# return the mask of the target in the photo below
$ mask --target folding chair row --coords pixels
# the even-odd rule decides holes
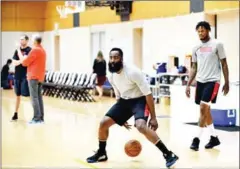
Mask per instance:
[[[91,102],[95,101],[90,93],[91,90],[95,88],[96,84],[96,74],[76,73],[70,73],[58,72],[48,71],[47,73],[46,71],[45,81],[43,84],[43,95],[48,96],[59,98],[62,98],[70,100],[79,101],[87,101]]]

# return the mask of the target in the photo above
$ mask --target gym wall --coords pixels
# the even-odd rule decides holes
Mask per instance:
[[[6,63],[7,59],[12,58],[14,53],[14,51],[16,48],[16,43],[19,43],[19,37],[23,34],[32,35],[32,34],[37,32],[41,33],[44,29],[44,15],[42,11],[45,11],[45,2],[28,2],[28,3],[20,1],[3,1],[5,2],[1,2],[1,18],[2,44],[1,49],[2,49],[1,53],[2,57],[2,65]]]
[[[2,32],[1,36],[2,40],[1,47],[1,53],[2,59],[1,57],[2,65],[4,65],[6,63],[7,59],[11,59],[13,56],[15,49],[16,51],[17,44],[19,44],[19,39],[21,35],[25,34],[29,36],[29,38],[30,38],[32,34],[36,33],[43,34],[42,32]],[[12,66],[11,69],[12,70],[14,70]]]
[[[190,14],[190,1],[135,1],[133,4],[132,13],[130,16],[130,21],[145,19],[149,19],[161,17],[168,17],[172,16]],[[103,24],[110,24],[120,22],[120,17],[116,15],[114,10],[112,10],[108,7],[103,7],[99,8],[90,8],[84,12],[80,13],[79,23],[81,27],[84,26],[89,26]],[[45,31],[54,30],[54,23],[58,21],[60,29],[73,28],[73,15],[69,15],[69,17],[65,19],[60,20],[56,11],[56,5],[62,5],[64,1],[49,1],[47,3],[46,12]],[[220,9],[237,8],[239,7],[239,2],[235,1],[205,1],[204,4],[205,11],[209,11],[217,9],[220,10]]]
[[[190,7],[190,2],[188,1],[141,1],[135,1],[133,7],[133,11],[130,17],[131,22],[132,21],[135,20],[144,19],[148,19],[162,17],[167,17],[172,16],[189,14],[190,10],[189,5]]]
[[[230,80],[235,81],[239,80],[239,56],[240,58],[239,51],[239,10],[234,10],[236,11],[229,12],[225,12],[218,14],[217,15],[217,35],[218,39],[222,41],[226,50],[226,53],[229,66],[230,70]]]
[[[59,15],[56,9],[56,6],[59,5],[64,5],[64,1],[47,1],[45,5],[46,5],[46,10],[42,12],[44,12],[45,19],[44,24],[44,31],[50,31],[54,30],[54,25],[55,23],[59,23],[59,28],[62,29],[66,29],[73,28],[73,15],[69,15],[68,18],[64,19],[60,19]]]
[[[73,27],[73,15],[69,15],[67,19],[60,19],[58,14],[56,10],[56,5],[63,5],[65,1],[44,1],[42,2],[38,1],[34,2],[14,1],[5,1],[1,2],[2,10],[2,31],[52,31],[54,28],[54,24],[58,21],[60,29],[67,29]],[[132,13],[130,17],[130,21],[138,20],[172,16],[189,14],[190,10],[190,1],[135,1],[133,5]],[[115,14],[115,12],[108,7],[104,7],[100,8],[91,8],[81,13],[79,18],[80,26],[89,26],[99,24],[104,24],[115,23],[120,22],[120,17]],[[232,8],[239,8],[239,1],[204,1],[204,7],[205,11],[217,10]]]
[[[144,67],[143,67],[146,72],[155,72],[150,65],[151,65],[157,62],[168,62],[168,56],[175,56],[179,57],[179,65],[183,64],[184,62],[185,55],[192,53],[192,49],[198,41],[198,36],[195,30],[195,27],[198,21],[204,20],[204,14],[202,13],[167,18],[149,20],[144,22],[144,28],[143,55],[143,59]]]
[[[102,31],[106,33],[105,40],[105,44],[106,48],[103,52],[106,59],[108,60],[108,51],[113,47],[121,47],[124,52],[124,60],[128,62],[132,62],[132,29],[130,21],[129,23],[97,25],[96,26],[77,28],[61,30],[60,29],[58,34],[60,38],[60,69],[63,71],[79,71],[83,72],[92,71],[92,66],[93,60],[96,56],[97,50],[93,55],[91,48],[93,44],[91,40],[91,33],[98,32]],[[48,46],[52,46],[46,49],[49,55],[49,58],[54,58],[55,56],[54,46],[55,32],[44,32],[44,44]],[[54,69],[56,65],[55,64],[55,60],[51,59],[50,68]]]
[[[15,41],[19,39],[19,35],[28,30],[25,30],[26,25],[21,27],[12,27],[9,23],[20,23],[20,18],[23,20],[29,19],[29,23],[34,27],[37,25],[32,22],[34,21],[41,25],[36,28],[45,30],[43,34],[43,45],[48,53],[47,62],[47,69],[52,70],[56,69],[56,63],[60,63],[60,70],[65,71],[91,71],[93,59],[95,56],[96,50],[93,51],[92,47],[95,42],[92,42],[92,33],[101,32],[105,32],[105,45],[104,54],[106,59],[108,59],[108,52],[111,48],[116,46],[121,47],[124,51],[124,59],[129,63],[135,63],[136,59],[133,56],[135,52],[134,43],[135,36],[134,29],[137,28],[142,29],[142,55],[143,69],[148,72],[152,71],[152,64],[157,61],[166,61],[167,55],[176,55],[180,57],[180,64],[182,64],[185,53],[191,53],[191,49],[198,38],[194,29],[197,22],[204,19],[203,14],[197,14],[187,15],[189,12],[189,3],[172,1],[167,2],[160,1],[142,2],[134,2],[133,9],[129,22],[120,22],[120,17],[115,15],[115,11],[111,11],[109,7],[103,8],[96,8],[90,9],[80,14],[80,28],[72,28],[73,24],[73,19],[71,14],[67,19],[60,19],[55,7],[59,4],[63,4],[63,1],[49,1],[44,4],[40,2],[42,11],[35,10],[34,7],[25,6],[21,6],[23,2],[5,2],[5,7],[2,6],[2,16],[4,16],[2,27],[3,32],[2,55],[4,60],[12,56],[15,46]],[[240,17],[234,15],[236,18],[234,24],[229,20],[223,19],[224,24],[219,25],[218,32],[218,39],[226,43],[226,50],[233,52],[228,54],[239,59],[238,48],[228,42],[234,38],[238,41],[240,36],[234,36],[238,31],[237,22]],[[216,9],[234,8],[238,7],[239,2],[224,1],[216,2],[205,1],[205,11],[209,11]],[[24,11],[25,8],[30,9],[31,13],[37,12],[39,13],[43,12],[39,19],[33,19],[30,14],[22,13],[16,16],[17,11]],[[59,35],[59,52],[60,56],[56,62],[55,43],[56,35]],[[58,21],[60,30],[57,34],[54,30],[54,23]],[[238,66],[234,59],[228,62],[233,65],[235,73]],[[220,24],[224,14],[218,18],[218,24]],[[227,36],[226,30],[233,32],[231,36]],[[168,16],[176,16],[177,14],[182,15],[174,19]],[[144,8],[145,10],[154,9],[150,12],[143,12]],[[172,8],[172,6],[178,6],[178,9]],[[33,32],[39,30],[31,28]],[[163,6],[168,10],[162,10]],[[32,32],[25,32],[30,35]],[[8,36],[13,37],[9,40]],[[162,4],[166,3],[166,7]]]
[[[45,2],[26,2],[28,3],[21,1],[3,1],[5,2],[1,2],[1,11],[2,21],[1,19],[2,26],[1,30],[4,32],[7,31],[16,32],[20,31],[23,32],[27,32],[44,31],[44,20],[45,22],[43,10],[44,12],[45,10]]]
[[[124,53],[124,60],[128,63],[134,64],[134,52],[133,41],[134,33],[133,29],[137,27],[141,27],[143,31],[142,42],[143,40],[142,50],[143,70],[147,72],[152,72],[152,64],[158,61],[166,61],[169,55],[175,55],[180,57],[180,64],[183,64],[185,55],[191,52],[198,39],[195,29],[197,21],[204,20],[204,14],[202,13],[189,15],[179,16],[176,18],[168,18],[145,20],[122,23],[98,25],[89,27],[78,28],[62,30],[59,31],[60,41],[60,64],[61,70],[66,71],[70,69],[73,71],[91,71],[93,60],[96,56],[97,50],[93,56],[92,54],[91,33],[98,32],[105,32],[105,44],[106,48],[103,52],[107,61],[108,61],[108,53],[112,47],[119,47],[123,49]],[[44,42],[50,44],[54,35],[45,37]],[[47,53],[53,54],[50,58],[54,56],[53,51]],[[50,49],[54,49],[53,45]],[[53,62],[51,67],[54,67]],[[71,65],[71,68],[68,66]]]
[[[64,37],[60,34],[60,41],[62,42],[61,51],[65,53],[71,49],[68,53],[68,58],[71,53],[83,53],[84,62],[79,61],[78,67],[73,67],[70,69],[80,69],[83,71],[91,71],[93,58],[95,57],[91,48],[91,33],[98,32],[105,32],[106,48],[104,52],[106,59],[108,59],[108,51],[116,45],[124,50],[124,60],[129,63],[134,63],[133,52],[133,28],[138,27],[143,28],[143,55],[142,53],[143,61],[143,69],[147,72],[153,71],[151,64],[157,61],[166,61],[166,57],[170,55],[176,55],[180,57],[180,64],[183,64],[185,54],[190,53],[192,48],[197,41],[198,37],[194,29],[197,21],[204,19],[205,16],[196,14],[188,16],[187,15],[179,16],[178,19],[173,19],[169,17],[160,19],[155,17],[168,16],[174,16],[178,13],[179,14],[189,13],[188,2],[180,3],[176,6],[181,6],[176,13],[166,12],[167,10],[156,10],[161,8],[163,2],[155,2],[134,2],[133,11],[130,18],[132,22],[122,23],[116,23],[120,21],[117,16],[108,8],[98,8],[90,9],[80,14],[80,26],[88,26],[88,35],[86,30],[82,33],[81,40],[76,38],[71,38],[71,42],[79,44],[75,49],[70,43],[63,45],[68,38],[73,37],[77,37],[83,29],[78,28],[74,28],[76,33],[71,34],[71,31],[63,30],[59,32],[65,32]],[[232,2],[228,1],[216,2],[205,1],[205,11],[210,11],[216,9],[221,9],[234,8],[238,7],[238,2]],[[64,66],[66,59],[62,58],[65,55],[61,53],[61,69],[65,70],[69,66]],[[73,65],[76,63],[74,59],[70,59],[69,64]],[[171,7],[173,2],[168,2],[166,9]],[[185,29],[175,25],[182,25],[182,23],[186,24]],[[212,37],[214,37],[214,24],[212,24]],[[150,12],[143,12],[144,9],[154,9]],[[83,40],[87,42],[84,45],[79,42]],[[143,18],[152,18],[149,20],[140,20]],[[175,33],[166,34],[170,30]],[[104,24],[100,24],[102,19]],[[78,59],[82,58],[79,54]],[[54,68],[54,62],[51,67]],[[165,15],[162,11],[166,11]],[[60,29],[62,23],[60,21]],[[147,4],[148,8],[145,8]],[[165,28],[164,25],[168,25]],[[105,24],[110,23],[112,24]]]
[[[147,19],[159,17],[163,17],[187,14],[189,13],[189,2],[183,1],[144,1],[140,2],[135,1],[133,5],[133,11],[130,17],[130,21],[142,19]],[[112,10],[108,7],[94,8],[90,7],[85,11],[80,14],[79,22],[81,27],[86,26],[96,25],[103,24],[111,24],[120,22],[120,16],[117,16],[114,10]],[[46,14],[45,31],[54,30],[54,22],[58,22],[60,29],[64,29],[73,27],[73,15],[68,15],[71,17],[64,19],[60,20],[55,9],[56,5],[62,5],[64,1],[51,1],[47,3]]]
[[[209,1],[205,0],[204,3],[205,12],[211,11],[214,10],[218,9],[216,10],[232,9],[239,8],[239,1],[235,0],[225,1]]]
[[[76,29],[60,31],[60,58],[61,62],[60,63],[60,67],[62,71],[71,72],[91,72],[92,68],[90,62],[90,39],[89,28],[78,28]]]

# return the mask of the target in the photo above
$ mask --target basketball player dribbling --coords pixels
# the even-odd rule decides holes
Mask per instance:
[[[221,65],[223,72],[225,83],[222,90],[225,96],[229,91],[229,78],[228,67],[224,48],[222,43],[221,43],[216,40],[210,38],[209,33],[211,30],[210,24],[205,21],[197,23],[196,30],[198,33],[201,43],[193,49],[192,57],[192,61],[193,65],[192,66],[189,80],[186,89],[186,93],[187,97],[190,97],[190,86],[195,78],[197,82],[196,89],[195,103],[200,105],[199,133],[193,140],[190,148],[198,152],[200,142],[200,138],[202,134],[204,127],[207,127],[211,133],[211,135],[209,143],[205,145],[205,149],[210,149],[221,144],[215,132],[212,118],[210,110],[210,103],[216,103],[221,77]]]
[[[131,67],[123,63],[123,53],[121,49],[117,48],[113,48],[110,52],[109,64],[108,64],[111,75],[108,77],[109,81],[113,87],[117,100],[117,101],[106,114],[102,120],[99,127],[98,137],[99,141],[99,148],[97,152],[92,156],[86,159],[88,163],[93,163],[98,162],[107,161],[108,159],[106,151],[106,145],[109,133],[109,129],[112,125],[117,124],[126,128],[129,129],[131,128],[127,121],[129,119],[133,116],[135,117],[135,126],[138,130],[141,133],[161,151],[166,161],[166,166],[170,167],[179,159],[173,152],[169,151],[162,141],[161,141],[156,132],[158,125],[155,113],[154,102],[150,89],[145,77],[141,71],[135,67]],[[150,119],[147,125],[147,122],[150,114]]]

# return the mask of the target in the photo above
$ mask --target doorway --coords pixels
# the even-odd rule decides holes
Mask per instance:
[[[143,29],[141,28],[137,28],[133,29],[133,60],[134,58],[133,62],[138,68],[142,69],[143,65],[142,52],[142,45]]]
[[[54,37],[54,54],[55,52],[54,57],[54,71],[60,71],[60,36],[58,35]]]

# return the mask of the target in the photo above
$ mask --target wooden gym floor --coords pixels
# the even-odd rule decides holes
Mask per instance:
[[[102,117],[114,102],[113,98],[105,98],[95,103],[87,103],[75,102],[46,97],[44,97],[45,109],[45,124],[35,125],[30,125],[26,123],[32,118],[33,111],[28,98],[22,99],[19,115],[19,122],[9,122],[14,111],[15,101],[15,97],[13,91],[2,91],[2,163],[4,169],[9,167],[18,168],[50,167],[69,168],[75,167],[82,168],[161,168],[165,168],[165,161],[157,148],[150,143],[134,128],[130,131],[116,125],[111,128],[109,140],[107,144],[107,150],[109,158],[108,162],[93,164],[87,164],[85,161],[86,157],[93,154],[93,151],[97,149],[98,145],[97,138],[98,124]],[[184,124],[180,122],[176,116],[169,117],[171,114],[169,106],[162,104],[156,106],[156,112],[158,116],[159,128],[157,132],[168,147],[180,157],[178,162],[174,168],[239,168],[239,132],[228,132],[216,130],[222,144],[215,149],[205,151],[204,146],[210,137],[206,131],[202,139],[199,152],[194,152],[189,149],[191,142],[197,131],[197,127]],[[124,144],[130,139],[137,139],[141,142],[143,149],[140,155],[135,158],[128,157],[124,152]],[[129,123],[133,123],[133,119],[130,119]]]

